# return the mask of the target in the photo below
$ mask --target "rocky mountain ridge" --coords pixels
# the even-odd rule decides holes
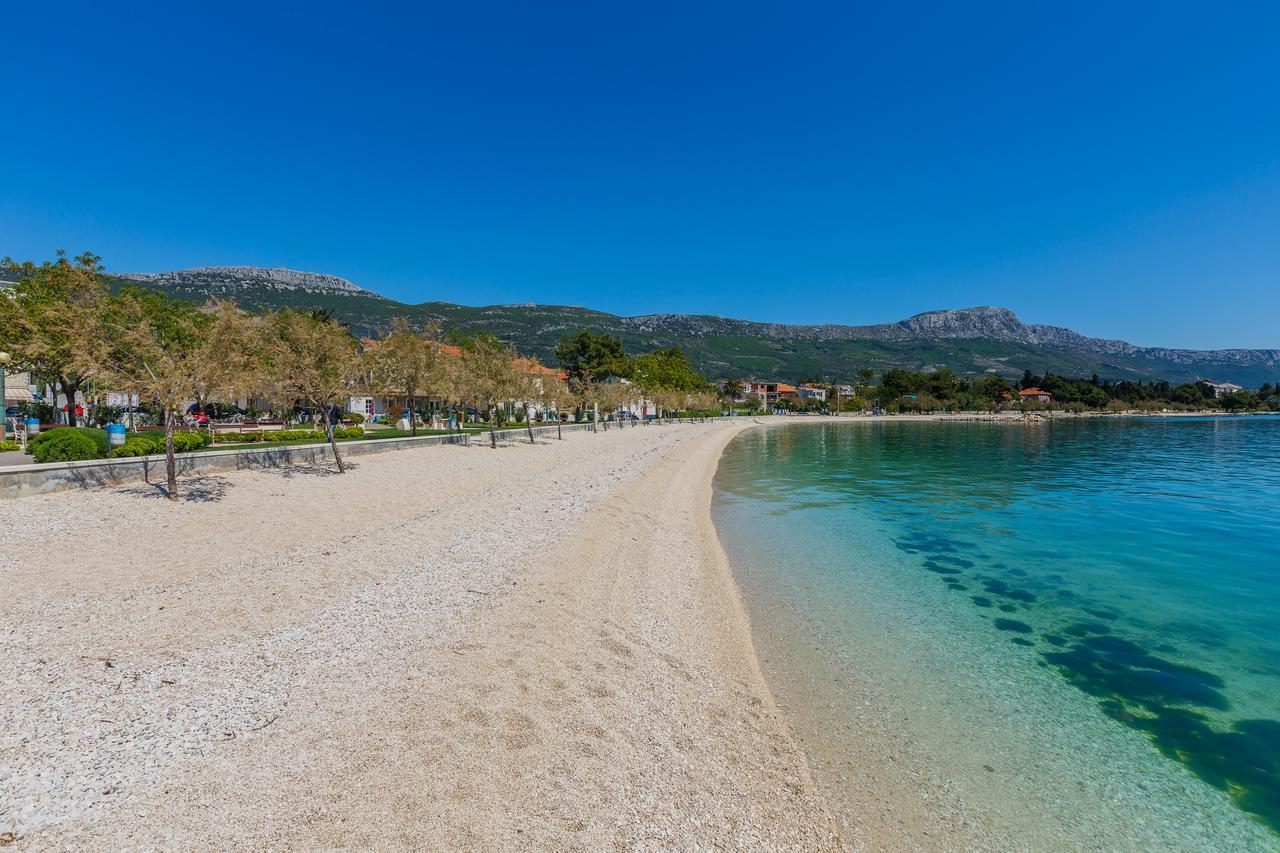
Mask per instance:
[[[1014,378],[1027,370],[1085,377],[1095,373],[1107,378],[1232,381],[1251,387],[1280,379],[1280,349],[1197,350],[1141,347],[1119,340],[1092,338],[1063,327],[1024,323],[1008,308],[985,306],[924,312],[895,323],[856,326],[831,324],[799,325],[751,321],[710,315],[660,314],[627,317],[571,306],[523,304],[471,307],[441,302],[407,304],[388,299],[337,276],[275,268],[224,265],[159,273],[118,273],[108,278],[156,288],[182,298],[201,301],[211,296],[232,297],[251,309],[287,306],[303,309],[326,308],[361,334],[376,334],[398,316],[467,333],[486,329],[513,343],[523,351],[549,361],[555,345],[566,332],[587,329],[617,335],[632,352],[676,345],[683,347],[699,370],[714,378],[736,376],[790,380],[819,375],[835,378],[852,378],[860,367],[929,369],[946,366],[961,374],[996,373]]]
[[[1085,351],[1103,355],[1139,356],[1144,354],[1185,364],[1207,361],[1280,363],[1280,349],[1191,350],[1159,347],[1145,348],[1120,340],[1089,337],[1068,328],[1049,325],[1023,323],[1010,308],[981,306],[924,312],[895,323],[858,326],[830,324],[796,325],[747,321],[713,316],[662,314],[619,318],[621,326],[638,331],[678,330],[690,334],[751,334],[781,339],[822,339],[908,341],[915,339],[942,340],[990,340],[1032,346],[1044,346]]]
[[[316,294],[329,293],[363,296],[382,299],[380,295],[360,287],[348,280],[328,274],[298,271],[285,268],[267,268],[248,266],[212,266],[157,273],[116,273],[117,278],[160,287],[167,290],[183,290],[233,295],[240,290],[259,287]]]

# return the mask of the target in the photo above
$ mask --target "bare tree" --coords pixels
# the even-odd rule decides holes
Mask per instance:
[[[496,449],[496,419],[498,407],[519,396],[524,379],[515,366],[515,353],[511,347],[490,336],[482,336],[463,345],[460,363],[459,390],[462,398],[487,413],[492,448]]]
[[[557,428],[557,438],[562,441],[562,413],[575,407],[578,399],[566,383],[558,377],[549,378],[544,387],[544,404],[552,408],[555,412]]]
[[[263,325],[267,373],[272,385],[288,399],[301,401],[322,410],[330,445],[339,473],[345,473],[345,467],[336,443],[335,430],[340,420],[333,417],[332,411],[363,379],[363,366],[358,343],[348,330],[332,319],[287,308],[266,314]]]
[[[590,374],[584,374],[570,380],[570,389],[584,414],[591,411],[591,424],[593,433],[598,433],[599,429],[600,397],[603,385]]]
[[[416,435],[415,401],[422,393],[439,398],[444,395],[446,383],[444,359],[437,340],[439,325],[431,325],[421,332],[415,328],[403,317],[393,321],[391,332],[371,346],[367,354],[371,386],[386,395],[405,396],[412,434]]]
[[[102,380],[121,390],[158,402],[164,413],[167,495],[172,500],[178,499],[174,442],[174,430],[181,405],[188,400],[208,400],[220,395],[231,396],[253,384],[255,379],[258,339],[253,319],[228,300],[213,302],[202,311],[160,294],[127,291],[111,299],[109,305],[88,337],[87,359],[98,366]]]

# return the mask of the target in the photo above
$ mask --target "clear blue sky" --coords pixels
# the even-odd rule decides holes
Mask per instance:
[[[110,269],[151,271],[214,264],[268,265],[334,273],[398,299],[583,304],[625,314],[682,311],[796,322],[878,322],[940,307],[1007,305],[1025,318],[1150,345],[1280,347],[1280,4],[735,3],[163,4],[24,4],[7,7],[0,63],[0,253],[42,260],[59,247],[101,253]]]

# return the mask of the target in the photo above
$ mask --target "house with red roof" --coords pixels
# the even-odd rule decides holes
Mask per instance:
[[[1020,399],[1025,402],[1032,401],[1042,403],[1050,403],[1052,399],[1049,393],[1037,388],[1034,387],[1021,390],[1019,393]]]

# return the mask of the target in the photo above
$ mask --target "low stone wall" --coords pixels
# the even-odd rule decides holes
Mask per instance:
[[[151,456],[0,467],[0,499],[71,489],[116,485],[135,482],[163,483],[165,476],[165,458],[162,454]],[[210,450],[177,455],[178,475],[264,468],[295,464],[333,462],[330,446],[326,443],[272,447],[267,446],[221,451]],[[341,442],[340,449],[344,458],[372,453],[411,449],[427,445],[468,443],[471,437],[468,433]]]
[[[78,488],[88,488],[140,482],[163,483],[165,479],[165,458],[162,454],[152,456],[10,466],[0,466],[0,500]],[[182,475],[264,468],[295,464],[333,463],[330,446],[326,443],[273,447],[269,446],[217,451],[209,450],[177,456],[178,474]],[[373,453],[408,450],[430,445],[488,443],[488,434],[451,434],[340,442],[343,459]],[[499,441],[518,441],[528,436],[525,429],[498,430]],[[534,426],[534,437],[556,437],[557,425]],[[590,423],[574,423],[561,425],[562,432],[590,429]],[[608,429],[618,429],[617,423],[610,423]]]

